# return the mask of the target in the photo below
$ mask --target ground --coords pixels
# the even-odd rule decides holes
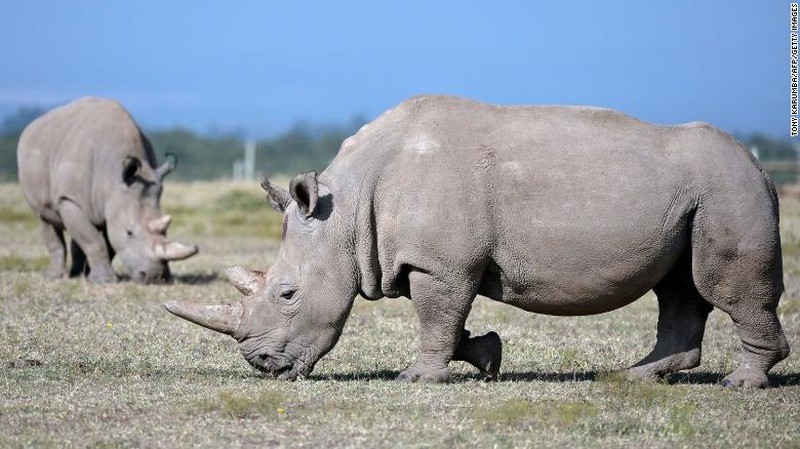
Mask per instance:
[[[221,275],[230,264],[267,268],[276,258],[281,216],[271,210],[257,184],[199,183],[168,183],[161,206],[175,217],[169,236],[201,246],[200,255],[172,266],[178,282],[167,286],[144,286],[126,283],[98,287],[80,279],[47,282],[42,274],[47,262],[34,219],[15,184],[0,185],[0,446],[176,447],[181,446],[232,447],[296,446],[301,447],[671,447],[800,447],[800,200],[786,197],[781,203],[786,291],[778,310],[794,353],[771,371],[772,388],[764,390],[729,390],[718,385],[722,377],[737,367],[740,344],[729,318],[717,310],[709,318],[701,367],[654,383],[629,383],[609,374],[645,356],[654,343],[657,306],[653,294],[617,311],[597,316],[569,318],[534,315],[479,297],[467,325],[476,334],[495,329],[504,338],[505,352],[499,383],[482,383],[471,366],[453,362],[454,383],[443,385],[396,383],[393,379],[416,358],[418,324],[409,301],[395,298],[372,302],[358,299],[337,347],[319,362],[311,377],[294,382],[272,380],[250,368],[238,352],[234,340],[169,315],[161,305],[170,298],[202,302],[235,301],[239,295]]]

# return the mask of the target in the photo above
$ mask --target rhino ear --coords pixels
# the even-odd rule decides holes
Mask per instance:
[[[290,187],[290,194],[297,204],[301,212],[308,218],[312,216],[317,207],[318,193],[317,172],[304,172],[298,174],[291,180]]]
[[[122,180],[126,186],[130,186],[135,180],[137,174],[141,166],[141,161],[137,158],[131,156],[127,156],[123,161],[122,176]]]
[[[273,209],[282,213],[285,211],[292,199],[288,191],[270,182],[266,174],[264,174],[262,179],[261,186],[267,193],[267,197]]]

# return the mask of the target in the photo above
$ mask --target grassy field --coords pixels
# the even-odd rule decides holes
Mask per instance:
[[[467,325],[475,334],[496,329],[506,344],[500,382],[482,383],[470,366],[453,362],[454,382],[446,385],[396,383],[393,378],[416,358],[418,324],[409,300],[391,298],[371,303],[358,298],[341,340],[309,378],[294,382],[270,380],[249,367],[238,353],[234,340],[171,316],[162,309],[162,302],[178,298],[204,302],[237,300],[238,294],[224,279],[223,270],[234,263],[261,269],[275,261],[281,217],[270,210],[258,186],[217,183],[168,184],[162,207],[175,218],[170,236],[200,245],[200,255],[172,266],[178,282],[167,286],[144,286],[126,283],[98,287],[80,279],[46,282],[42,274],[47,262],[34,219],[16,185],[0,185],[0,447],[161,447],[194,446],[220,447],[319,446],[348,447],[742,447],[800,447],[800,200],[783,198],[782,213],[786,291],[779,312],[794,353],[772,371],[770,390],[725,390],[717,383],[738,364],[739,341],[727,316],[715,310],[708,320],[702,366],[655,383],[628,383],[608,373],[638,361],[654,345],[657,304],[652,294],[621,310],[593,317],[563,318],[533,315],[479,297]]]

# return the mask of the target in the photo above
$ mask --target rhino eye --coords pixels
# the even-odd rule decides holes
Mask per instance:
[[[128,237],[132,237],[133,235],[133,231],[130,229],[126,229],[126,232]]]
[[[294,296],[296,292],[297,291],[293,289],[289,289],[280,293],[280,297],[285,300],[291,300]]]

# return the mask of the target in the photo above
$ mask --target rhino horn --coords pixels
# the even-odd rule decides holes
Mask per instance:
[[[170,261],[182,260],[192,256],[198,252],[198,247],[195,245],[187,245],[176,242],[168,242],[164,243],[160,243],[156,244],[154,252],[156,257],[162,259]]]
[[[155,171],[156,176],[159,181],[162,181],[164,177],[172,171],[173,171],[177,163],[177,157],[172,153],[166,153],[166,161],[162,165],[158,167]]]
[[[161,217],[153,219],[148,222],[148,227],[149,231],[153,233],[162,234],[166,232],[171,223],[172,219],[170,215],[165,215]]]
[[[286,190],[276,185],[269,180],[266,174],[264,174],[262,179],[261,186],[267,193],[267,197],[273,209],[279,212],[283,213],[286,209],[292,200],[290,193]]]
[[[163,304],[167,311],[181,318],[210,329],[233,336],[241,324],[243,313],[243,308],[242,303],[214,305],[201,305],[183,301],[174,300]]]
[[[263,272],[252,271],[240,266],[235,266],[226,270],[226,275],[231,283],[242,293],[245,295],[252,295],[257,291],[261,284],[263,279]]]

